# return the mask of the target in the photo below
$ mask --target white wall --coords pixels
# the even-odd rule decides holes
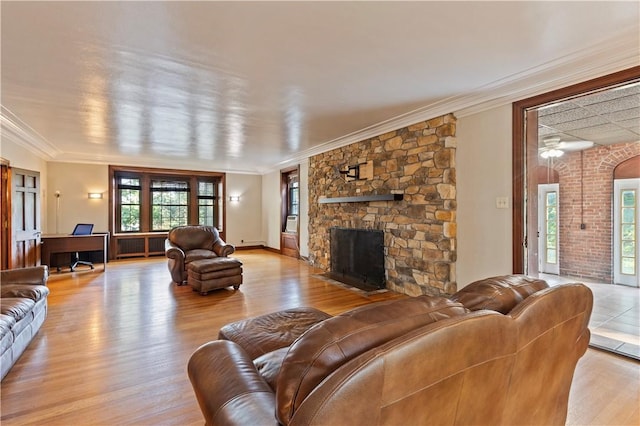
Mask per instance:
[[[39,172],[40,176],[41,221],[41,229],[43,233],[51,233],[50,229],[48,229],[46,220],[47,216],[46,206],[48,193],[47,182],[47,162],[30,151],[8,140],[8,138],[2,138],[0,146],[0,157],[9,161],[9,167]]]
[[[268,247],[280,250],[281,206],[280,181],[281,177],[279,171],[275,171],[262,176],[262,186],[263,214],[262,216],[265,244]]]
[[[226,242],[230,243],[236,246],[258,245],[264,243],[264,238],[262,214],[262,177],[258,175],[234,174],[228,173],[226,176],[226,190],[227,194],[226,201]],[[239,196],[241,201],[235,202],[229,202],[229,196]]]
[[[55,162],[48,162],[48,178],[49,196],[46,203],[47,211],[47,229],[52,233],[70,234],[77,223],[94,223],[94,232],[108,232],[108,226],[109,210],[108,175],[108,166],[102,165]],[[103,199],[88,199],[88,192],[98,192],[103,194]],[[58,209],[55,195],[56,191],[60,191],[59,204]]]
[[[464,117],[458,119],[456,132],[457,140],[456,163],[458,208],[457,213],[457,261],[456,265],[458,289],[476,280],[497,275],[512,273],[512,122],[511,105],[506,105],[480,113]],[[496,197],[509,197],[509,209],[496,209]]]
[[[299,248],[300,256],[306,258],[309,256],[309,249],[308,245],[309,241],[309,218],[308,214],[309,210],[308,172],[309,168],[309,160],[307,159],[300,163],[300,173],[299,180],[300,190],[299,199],[300,203],[299,208],[300,221],[299,226]]]

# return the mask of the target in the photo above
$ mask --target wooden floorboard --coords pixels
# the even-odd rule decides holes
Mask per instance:
[[[198,346],[216,338],[220,326],[235,320],[297,306],[312,306],[333,314],[375,301],[405,297],[391,292],[371,295],[343,288],[317,276],[318,272],[301,261],[262,250],[248,250],[235,253],[244,262],[244,282],[239,291],[223,290],[202,297],[187,286],[179,287],[171,283],[165,258],[156,258],[110,262],[105,273],[98,271],[52,274],[48,284],[51,290],[48,317],[38,335],[2,382],[0,392],[2,425],[202,425],[203,421],[186,373],[187,359]],[[577,368],[571,396],[568,425],[635,425],[640,424],[638,409],[640,381],[640,363],[590,349]]]

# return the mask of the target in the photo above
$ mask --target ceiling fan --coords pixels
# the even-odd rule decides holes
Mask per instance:
[[[561,141],[561,137],[547,137],[542,140],[542,145],[539,149],[540,156],[545,159],[550,158],[556,158],[562,156],[564,152],[573,151],[579,151],[593,147],[594,142],[585,140],[567,141]]]

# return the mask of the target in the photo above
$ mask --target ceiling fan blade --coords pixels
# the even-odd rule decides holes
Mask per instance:
[[[557,149],[568,151],[578,151],[588,149],[594,146],[594,142],[590,141],[582,140],[578,140],[576,141],[563,141],[558,144]]]

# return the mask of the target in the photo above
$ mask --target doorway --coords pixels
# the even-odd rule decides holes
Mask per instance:
[[[8,180],[11,191],[8,205],[9,217],[8,221],[10,238],[9,249],[9,268],[21,268],[40,265],[41,226],[40,201],[40,177],[39,172],[8,167]]]
[[[281,171],[281,227],[280,250],[282,255],[296,258],[300,258],[299,239],[300,191],[300,173],[299,164],[294,167],[290,168]]]
[[[620,281],[615,270],[623,265],[637,287],[638,233],[638,188],[616,184],[615,170],[629,159],[640,154],[639,104],[640,94],[640,66],[631,69],[518,102],[513,105],[513,195],[514,199],[513,222],[513,272],[539,276],[538,268],[548,282],[586,282],[594,291],[594,308],[590,324],[592,331],[592,345],[636,358],[640,356],[640,328],[627,323],[637,312],[637,289],[612,284]],[[545,221],[555,201],[550,183],[559,183],[557,203],[558,212],[557,233],[555,237],[558,272],[553,269],[553,262],[545,262],[546,251],[550,249],[552,261],[554,237],[547,236]],[[558,180],[544,180],[541,171],[545,166],[558,175]],[[619,290],[633,290],[634,297],[621,299]],[[618,98],[623,99],[615,105],[617,111],[606,109]],[[614,305],[620,312],[611,312]]]
[[[514,272],[536,275],[543,264],[547,271],[552,264],[544,258],[555,253],[559,274],[610,283],[614,281],[613,249],[615,245],[613,231],[614,173],[617,166],[640,153],[640,66],[623,73],[573,87],[571,91],[560,90],[514,104],[514,237],[513,244]],[[556,234],[549,235],[543,227],[555,225],[545,221],[545,214],[553,210],[539,192],[543,184],[559,183]],[[557,253],[547,247],[556,238]],[[635,243],[625,242],[626,251]],[[516,138],[520,138],[523,145],[519,147]],[[539,241],[542,235],[550,241]],[[627,264],[631,258],[625,258]]]
[[[640,87],[640,65],[632,68],[585,82],[559,89],[514,103],[512,111],[513,133],[512,156],[513,160],[512,179],[513,206],[512,213],[513,236],[512,243],[513,262],[512,267],[513,273],[523,273],[536,272],[538,262],[527,263],[530,258],[536,258],[538,253],[537,226],[530,226],[537,221],[538,211],[537,206],[537,186],[539,182],[536,173],[539,163],[540,147],[540,137],[544,138],[554,135],[540,132],[538,122],[540,108],[545,108],[547,113],[567,112],[566,106],[561,105],[563,101],[576,99],[592,93],[601,92],[603,97],[620,94],[619,90],[615,92],[607,89],[621,88],[625,86]],[[606,117],[599,117],[600,124],[583,127],[584,132],[611,129],[610,119]],[[625,113],[636,114],[628,117],[629,129],[624,129],[614,126],[620,131],[632,130],[638,124],[637,109],[632,108]],[[585,121],[583,108],[579,105],[575,112],[583,115],[564,122],[569,125],[583,125]],[[584,135],[574,134],[576,140],[591,140]],[[638,131],[636,129],[634,142],[639,142]],[[565,128],[564,132],[572,133],[575,129]]]

